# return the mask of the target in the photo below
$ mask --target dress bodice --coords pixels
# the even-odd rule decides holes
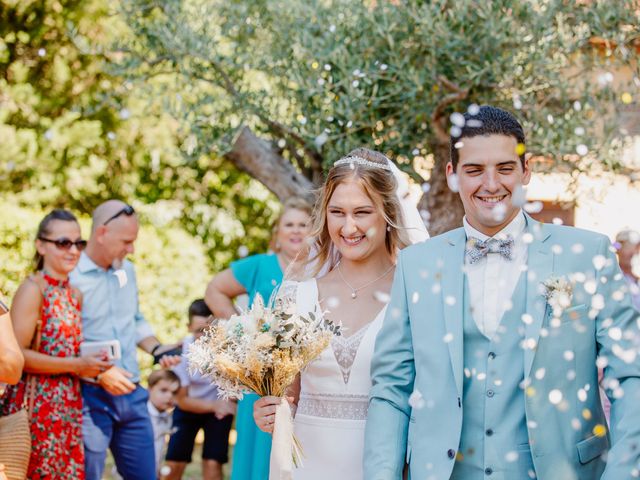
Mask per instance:
[[[322,417],[364,420],[366,415],[369,391],[371,387],[370,365],[373,353],[376,336],[381,327],[386,309],[386,304],[372,320],[355,332],[346,332],[341,336],[333,338],[331,344],[301,373],[301,386],[298,413]],[[323,315],[318,300],[318,289],[316,280],[312,279],[298,284],[296,295],[298,312],[303,313],[311,311],[318,315]]]

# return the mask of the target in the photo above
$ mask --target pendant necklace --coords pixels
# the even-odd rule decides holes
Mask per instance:
[[[350,285],[344,277],[340,267],[342,266],[338,262],[337,269],[341,279],[346,286],[351,290],[351,298],[356,300],[357,296],[357,292],[371,285],[386,276],[396,265],[391,265],[383,274],[368,282],[356,288]]]

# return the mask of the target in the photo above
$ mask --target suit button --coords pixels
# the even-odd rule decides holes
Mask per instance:
[[[491,428],[490,428],[485,431],[485,432],[487,436],[492,436],[494,432]]]
[[[495,392],[492,390],[488,390],[486,393],[487,397],[491,398],[492,397],[494,396]]]
[[[448,458],[453,459],[455,458],[455,451],[453,449],[449,449],[447,452]]]
[[[488,476],[492,475],[493,472],[492,468],[488,467],[486,468],[485,469],[484,473]]]
[[[496,355],[494,352],[489,352],[488,354],[488,358],[491,359],[495,359]]]

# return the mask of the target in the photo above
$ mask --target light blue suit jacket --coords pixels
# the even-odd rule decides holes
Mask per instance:
[[[639,468],[640,444],[640,358],[638,354],[638,312],[633,309],[620,269],[607,237],[581,229],[539,223],[527,216],[527,230],[533,237],[528,249],[527,293],[526,305],[513,305],[523,313],[525,379],[529,382],[526,388],[526,413],[530,445],[538,480],[632,479],[632,469]],[[366,430],[364,464],[365,480],[400,480],[406,460],[412,478],[446,480],[450,478],[461,436],[463,379],[463,303],[465,231],[460,228],[407,248],[400,253],[386,317],[377,339],[372,365],[372,386]],[[570,278],[573,286],[572,303],[555,322],[541,284],[552,277]],[[604,366],[605,385],[612,386],[611,431],[605,433],[605,422],[599,394],[596,360],[599,356]],[[504,445],[504,453],[515,449],[513,445]],[[408,401],[414,390],[416,403]]]

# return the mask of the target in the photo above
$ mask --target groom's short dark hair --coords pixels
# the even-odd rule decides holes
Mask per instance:
[[[459,136],[450,135],[450,159],[455,172],[459,159],[458,150],[455,145],[464,138],[482,135],[503,135],[513,137],[517,140],[518,144],[525,145],[525,134],[522,126],[514,115],[507,111],[499,108],[487,105],[482,105],[475,111],[469,112],[465,112],[464,116],[465,124],[460,128],[461,132]],[[524,169],[524,148],[522,148],[519,157]]]

